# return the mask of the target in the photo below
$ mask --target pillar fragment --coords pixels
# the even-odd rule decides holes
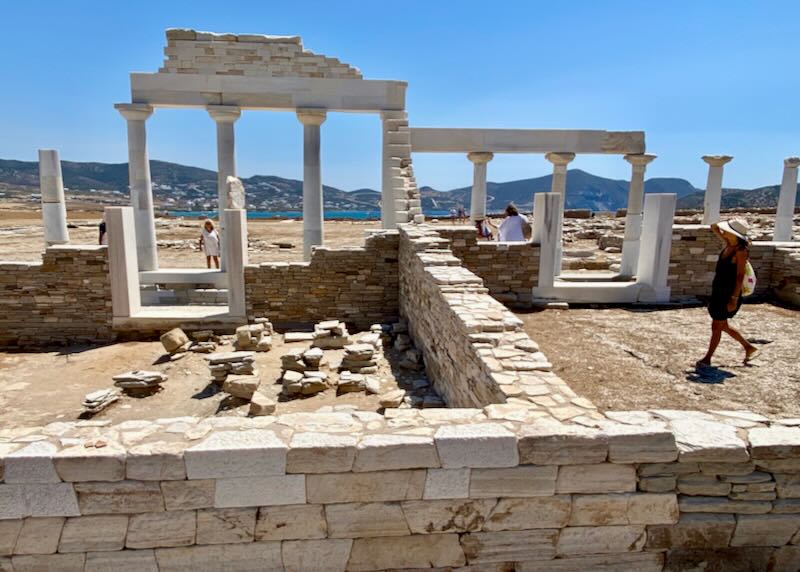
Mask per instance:
[[[720,218],[721,192],[722,186],[723,166],[732,160],[732,156],[721,155],[707,156],[701,157],[709,166],[708,176],[704,200],[704,205],[703,224],[708,225],[719,222]]]
[[[534,218],[532,235],[537,239],[540,245],[538,288],[550,288],[554,286],[555,277],[560,274],[560,250],[562,234],[562,197],[557,193],[539,193],[534,196]]]
[[[566,186],[567,166],[575,157],[575,153],[550,152],[545,155],[546,159],[553,164],[553,170],[551,192],[556,193],[560,195],[561,203],[560,213],[562,218],[566,207]],[[563,221],[559,223],[559,236],[557,249],[556,272],[559,276],[562,262],[563,242],[561,233],[562,229]]]
[[[62,173],[58,150],[39,150],[39,163],[40,189],[45,242],[46,246],[69,243],[64,191]]]
[[[793,236],[793,219],[797,192],[798,172],[798,166],[800,166],[800,157],[789,157],[784,160],[784,167],[782,180],[778,202],[773,238],[774,241],[791,241]]]
[[[135,315],[141,309],[141,300],[139,278],[137,266],[136,235],[134,215],[134,209],[130,207],[106,207],[105,212],[108,234],[109,271],[111,280],[112,314],[114,318],[127,318]]]
[[[226,240],[224,257],[228,260],[227,274],[228,282],[228,311],[231,316],[246,318],[246,305],[244,271],[244,266],[248,264],[247,239],[247,230],[246,209],[227,209],[222,212],[222,217],[225,221],[228,235]]]
[[[657,156],[645,154],[628,154],[623,157],[631,164],[632,170],[626,212],[625,225],[620,272],[621,276],[630,277],[634,276],[637,270],[642,228],[642,215],[644,196],[644,182],[646,167]]]
[[[304,168],[303,191],[303,214],[304,260],[310,260],[313,247],[324,243],[323,226],[323,203],[320,150],[320,127],[326,118],[326,111],[321,109],[297,109],[297,118],[303,124],[304,138]]]
[[[649,194],[645,199],[644,206],[642,234],[636,282],[642,286],[639,296],[639,301],[654,302],[669,302],[670,290],[667,286],[672,239],[672,230],[677,194]]]
[[[223,211],[229,207],[228,203],[227,180],[229,176],[236,176],[234,123],[241,117],[241,110],[238,106],[215,105],[207,107],[207,111],[216,124],[218,172],[218,207],[220,230],[221,249],[224,249],[224,244],[226,233]],[[221,259],[221,270],[225,272],[227,265],[224,253]]]
[[[487,188],[487,163],[492,160],[494,155],[490,152],[469,152],[467,158],[474,164],[473,175],[473,183],[471,195],[470,210],[470,219],[474,222],[481,221],[486,218]]]

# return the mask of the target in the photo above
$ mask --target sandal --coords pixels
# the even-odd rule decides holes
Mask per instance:
[[[744,360],[744,364],[746,364],[750,363],[753,359],[755,359],[760,355],[761,351],[760,349],[756,348],[754,348],[752,352],[746,353],[746,356]]]

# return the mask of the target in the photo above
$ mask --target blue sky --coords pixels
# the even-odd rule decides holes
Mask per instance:
[[[534,128],[583,128],[646,131],[648,151],[659,155],[647,175],[684,177],[700,188],[705,185],[706,165],[699,159],[702,154],[734,154],[725,172],[724,186],[749,187],[779,183],[783,157],[800,154],[800,118],[796,109],[800,92],[800,74],[797,70],[796,1],[645,2],[619,1],[522,2],[480,1],[327,2],[241,1],[224,3],[195,0],[189,2],[3,1],[0,28],[0,157],[35,161],[37,148],[59,148],[63,160],[121,162],[127,159],[125,125],[112,104],[129,101],[128,72],[157,70],[163,60],[164,30],[169,27],[190,27],[209,31],[301,35],[308,50],[336,57],[361,69],[366,78],[409,81],[407,105],[412,126]],[[330,114],[322,132],[324,182],[341,188],[380,187],[380,123],[375,115]],[[236,123],[239,175],[272,174],[294,178],[302,177],[302,129],[294,114],[250,111]],[[159,109],[148,123],[150,157],[215,169],[215,125],[204,111]],[[418,183],[445,189],[471,184],[471,164],[460,155],[414,155]],[[505,181],[548,174],[550,165],[540,156],[497,156],[489,166],[489,181]],[[629,166],[618,156],[584,156],[571,165],[608,177],[628,178]]]

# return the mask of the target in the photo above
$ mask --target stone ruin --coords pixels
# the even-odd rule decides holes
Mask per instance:
[[[503,303],[529,304],[535,300],[671,299],[706,295],[716,247],[708,227],[673,224],[674,197],[643,197],[644,169],[654,157],[645,154],[643,134],[636,132],[440,129],[410,128],[404,108],[405,83],[365,80],[351,66],[304,51],[298,39],[171,30],[165,66],[158,74],[132,74],[133,103],[118,105],[129,126],[132,207],[109,208],[110,247],[64,245],[59,169],[43,170],[47,248],[42,264],[1,264],[0,344],[19,346],[151,336],[183,323],[191,336],[172,331],[163,341],[173,360],[191,351],[206,352],[211,375],[232,395],[251,398],[251,417],[180,418],[149,421],[58,421],[43,427],[0,429],[0,570],[392,570],[432,568],[442,570],[781,570],[800,570],[800,419],[772,419],[747,411],[599,411],[591,401],[574,393]],[[157,265],[144,125],[155,106],[205,107],[217,125],[221,213],[225,228],[226,271],[202,279],[225,281],[227,308],[170,315],[141,304],[139,285],[190,279]],[[232,193],[234,124],[243,109],[283,109],[298,113],[305,137],[306,263],[248,265],[245,214]],[[546,153],[554,168],[553,192],[536,197],[533,241],[516,244],[478,243],[471,229],[423,225],[410,152],[465,152],[476,167],[472,204],[485,204],[486,167],[495,152]],[[320,221],[319,128],[328,110],[378,112],[383,122],[382,227],[357,248],[333,249],[323,246]],[[632,164],[631,195],[620,249],[620,286],[586,286],[561,273],[565,169],[576,153],[618,153]],[[282,391],[327,386],[368,388],[376,355],[392,348],[409,370],[426,372],[426,383],[381,394],[383,412],[342,410],[275,414],[275,403],[262,390],[254,363],[273,331],[284,330],[284,340],[308,341],[314,348],[282,355]],[[751,250],[761,296],[797,303],[800,298],[800,249],[786,232],[787,205],[796,188],[797,161],[787,159],[773,240],[757,242]],[[722,170],[729,157],[708,155],[707,218],[718,217]],[[214,336],[235,332],[236,352],[216,353]],[[115,392],[87,395],[87,410],[114,398]],[[345,354],[340,364],[324,363],[332,348]],[[292,332],[296,323],[316,324],[312,332]],[[351,340],[349,326],[371,332]]]

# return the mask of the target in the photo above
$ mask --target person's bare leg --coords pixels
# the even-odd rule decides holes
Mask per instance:
[[[216,270],[220,268],[219,258],[218,256],[214,256],[213,258]]]
[[[712,320],[712,332],[707,352],[703,358],[696,362],[696,366],[700,367],[709,366],[711,365],[711,360],[720,342],[723,329],[725,329],[728,321]]]
[[[741,344],[745,351],[745,358],[744,362],[747,363],[754,355],[759,350],[746,339],[736,328],[726,323],[724,330],[727,333],[734,339]]]
[[[211,256],[206,256],[207,264],[207,268],[211,269]]]

